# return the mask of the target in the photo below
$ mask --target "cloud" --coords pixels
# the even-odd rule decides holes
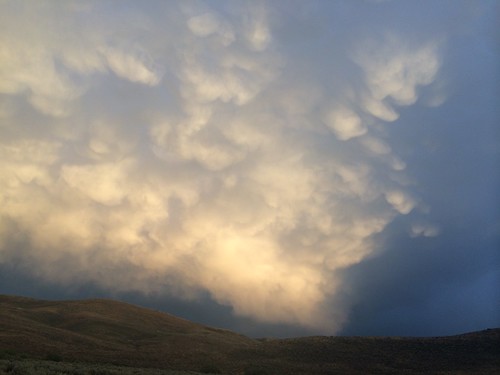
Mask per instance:
[[[266,10],[263,5],[258,5],[251,9],[250,10],[250,17],[247,18],[246,27],[246,38],[250,45],[252,49],[258,51],[262,51],[266,49],[270,44],[272,39]]]
[[[412,237],[421,236],[430,237],[434,237],[438,235],[439,233],[439,228],[435,225],[434,225],[427,223],[414,223],[411,227],[411,231],[410,233]]]
[[[361,118],[354,112],[345,108],[332,111],[328,116],[326,122],[329,127],[333,130],[338,139],[343,140],[347,140],[365,134],[367,130],[362,124]]]
[[[210,35],[219,30],[220,24],[215,14],[211,13],[206,13],[201,15],[192,17],[188,19],[187,24],[190,30],[196,35],[201,37],[205,37]]]
[[[0,92],[8,94],[24,94],[33,107],[45,114],[57,117],[69,116],[73,104],[89,87],[86,76],[97,73],[105,73],[108,68],[119,77],[130,81],[150,85],[157,85],[161,78],[161,73],[150,55],[133,43],[124,41],[121,45],[113,45],[112,39],[105,31],[105,25],[101,24],[91,30],[92,25],[81,22],[81,16],[92,16],[92,12],[100,11],[97,4],[89,5],[89,9],[77,7],[68,2],[56,12],[49,4],[32,4],[13,9],[11,2],[6,2],[4,6],[8,12],[16,13],[16,18],[3,17],[4,29],[9,32],[3,35],[0,56],[2,63],[0,74]],[[54,27],[46,26],[54,23]]]
[[[60,176],[69,187],[73,189],[81,192],[94,201],[104,205],[111,206],[120,204],[126,196],[126,187],[127,161],[119,163],[101,163],[97,165],[90,165],[78,166],[74,165],[68,166],[62,166]]]
[[[415,206],[415,202],[413,198],[407,194],[401,191],[395,190],[386,192],[386,199],[399,213],[404,214],[408,214]]]
[[[4,2],[0,36],[0,92],[5,99],[0,112],[0,262],[5,265],[21,262],[39,279],[64,285],[92,283],[110,291],[160,293],[193,301],[207,294],[219,304],[230,307],[235,314],[262,322],[293,324],[336,332],[347,322],[351,302],[344,300],[344,271],[382,251],[375,238],[404,216],[411,222],[405,232],[415,238],[440,236],[436,225],[424,218],[428,208],[406,162],[412,158],[399,144],[403,113],[419,103],[420,97],[438,87],[440,98],[446,97],[438,81],[443,62],[439,48],[444,42],[422,34],[413,39],[395,33],[390,24],[380,33],[333,34],[324,18],[311,35],[292,36],[295,24],[270,3],[179,3],[135,5],[125,2],[112,6],[107,2],[71,3],[61,7]],[[332,12],[331,6],[317,4],[310,12]],[[348,9],[330,13],[341,18]]]
[[[437,40],[424,45],[408,46],[396,36],[388,35],[381,41],[366,42],[354,55],[353,60],[363,69],[368,90],[361,99],[366,112],[384,121],[392,122],[398,119],[399,115],[394,108],[394,105],[389,104],[389,100],[399,106],[406,106],[414,104],[418,98],[417,89],[421,86],[428,85],[434,81],[440,65]]]
[[[132,82],[137,82],[149,85],[157,85],[162,77],[159,72],[155,71],[154,63],[151,58],[147,58],[147,56],[141,56],[141,54],[133,54],[123,49],[107,48],[100,51],[106,60],[109,67],[117,76],[127,79]]]

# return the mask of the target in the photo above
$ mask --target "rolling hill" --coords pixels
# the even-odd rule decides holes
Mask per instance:
[[[500,328],[456,336],[429,338],[365,337],[306,337],[290,339],[268,339],[256,340],[229,331],[204,326],[167,314],[121,302],[99,299],[75,301],[46,301],[14,296],[0,295],[0,351],[22,353],[31,358],[57,358],[66,361],[105,363],[141,368],[154,368],[237,374],[422,374],[426,373],[445,374],[486,374],[500,373]]]

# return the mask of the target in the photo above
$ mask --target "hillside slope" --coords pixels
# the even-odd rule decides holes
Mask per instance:
[[[40,358],[56,356],[65,360],[116,364],[129,366],[198,371],[209,368],[228,374],[362,374],[370,373],[389,374],[500,374],[500,328],[456,336],[429,338],[365,337],[306,337],[290,339],[274,339],[256,340],[225,330],[211,328],[163,313],[120,302],[108,300],[58,301],[43,301],[20,297],[0,295],[0,349]]]
[[[56,354],[64,359],[97,362],[104,362],[138,366],[184,369],[196,369],[211,364],[221,367],[229,367],[229,355],[236,349],[241,350],[258,345],[256,341],[229,331],[207,327],[171,315],[121,302],[100,299],[76,301],[43,301],[20,297],[0,296],[0,349],[7,349],[42,356]]]

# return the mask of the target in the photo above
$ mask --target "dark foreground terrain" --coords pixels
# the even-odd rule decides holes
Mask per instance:
[[[276,374],[500,374],[500,328],[454,336],[429,338],[367,337],[306,337],[290,339],[272,339],[256,340],[228,331],[203,326],[163,313],[120,302],[105,300],[61,301],[44,301],[18,297],[0,295],[0,374],[93,374],[159,374],[172,375],[212,373],[256,375]]]

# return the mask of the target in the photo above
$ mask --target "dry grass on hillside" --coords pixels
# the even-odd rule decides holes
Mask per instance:
[[[95,366],[121,365],[140,373],[159,373],[144,368],[195,372],[255,375],[278,374],[462,374],[500,374],[500,328],[464,335],[436,338],[311,337],[288,339],[256,340],[228,331],[208,327],[166,314],[120,302],[105,300],[65,301],[42,301],[18,297],[0,296],[0,353],[16,353],[16,362],[6,357],[0,370],[10,374],[20,366],[35,366],[36,360],[51,359],[72,366],[77,362],[91,363]],[[113,374],[116,368],[92,369],[85,367],[58,371],[53,374]]]

